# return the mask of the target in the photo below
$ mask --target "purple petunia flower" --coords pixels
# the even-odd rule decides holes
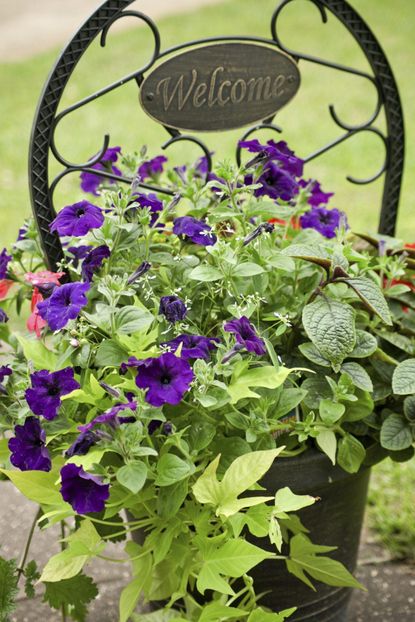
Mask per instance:
[[[0,279],[4,279],[7,277],[7,273],[8,265],[12,258],[7,252],[7,248],[3,248],[3,249],[0,254]]]
[[[134,202],[138,203],[141,208],[149,208],[151,218],[150,222],[150,226],[154,226],[154,225],[158,218],[159,214],[163,210],[163,205],[162,201],[158,199],[156,195],[153,193],[146,194],[142,193],[137,193],[134,197]]]
[[[104,221],[104,216],[102,210],[98,207],[85,200],[74,204],[64,207],[58,214],[49,227],[51,231],[57,231],[60,236],[84,236],[92,229],[101,227]]]
[[[37,304],[38,314],[47,322],[51,330],[55,331],[64,327],[71,320],[76,318],[83,307],[87,305],[88,301],[85,294],[90,288],[89,283],[68,283],[56,288],[55,288],[50,298]]]
[[[173,432],[173,426],[171,422],[163,422],[160,420],[155,419],[150,421],[147,427],[147,428],[149,435],[153,435],[154,433],[162,427],[162,433],[167,436],[171,435]]]
[[[15,436],[8,441],[8,446],[11,452],[10,461],[13,465],[23,471],[32,470],[47,471],[51,471],[51,460],[48,450],[45,445],[46,437],[45,431],[41,427],[39,421],[36,417],[30,416],[25,421],[23,425],[16,425],[14,429]]]
[[[118,426],[121,423],[130,423],[136,421],[135,417],[120,417],[119,413],[125,410],[137,411],[137,403],[133,401],[129,401],[131,402],[116,405],[107,411],[91,420],[89,423],[78,427],[81,432],[87,432],[93,429],[97,425],[103,424],[104,425],[108,425],[114,428]]]
[[[247,351],[260,355],[265,354],[266,350],[264,341],[258,336],[254,327],[246,316],[242,316],[241,318],[232,320],[224,325],[224,330],[234,334],[237,342],[237,344],[244,346]]]
[[[91,282],[94,274],[96,272],[101,268],[103,261],[109,257],[111,253],[107,245],[101,245],[96,247],[89,251],[84,260],[83,260],[81,272],[82,278],[86,281]]]
[[[2,383],[5,377],[12,375],[13,372],[12,369],[10,369],[8,365],[1,365],[0,368],[0,383]]]
[[[151,267],[151,263],[147,262],[148,261],[143,261],[137,268],[130,276],[126,282],[130,285],[137,281],[142,276],[149,271]]]
[[[158,358],[149,358],[142,362],[145,364],[139,366],[135,384],[142,389],[148,389],[145,396],[145,400],[152,406],[159,407],[166,403],[174,405],[178,404],[182,399],[184,394],[188,391],[194,376],[193,372],[188,362],[178,357],[171,353],[164,353]]]
[[[174,323],[183,320],[187,313],[187,308],[185,304],[178,296],[174,295],[165,296],[160,299],[159,314],[164,315],[169,322]]]
[[[76,247],[73,246],[68,248],[67,251],[69,253],[73,256],[72,263],[75,268],[79,265],[79,261],[85,258],[93,247],[90,245],[81,245]]]
[[[111,173],[118,176],[121,176],[121,171],[113,164],[116,162],[121,151],[121,147],[114,147],[106,150],[100,162],[89,168],[91,168],[97,171],[103,171]],[[98,188],[100,184],[106,181],[108,183],[115,183],[115,181],[98,174],[91,173],[86,171],[83,171],[80,176],[81,182],[81,189],[85,192],[98,196]]]
[[[78,455],[86,455],[91,447],[96,444],[99,439],[98,435],[91,431],[87,431],[81,433],[70,447],[65,451],[65,456],[69,458]]]
[[[311,228],[317,230],[322,235],[327,238],[334,238],[336,234],[336,229],[343,225],[347,227],[347,219],[345,213],[335,209],[330,210],[323,207],[314,207],[300,217],[300,224],[303,229]]]
[[[163,172],[163,166],[167,159],[165,156],[160,155],[141,164],[138,169],[138,173],[142,180],[154,177]]]
[[[34,414],[45,417],[46,419],[51,420],[57,416],[61,401],[61,397],[81,387],[74,377],[74,370],[70,367],[67,368],[51,373],[46,370],[42,370],[34,373],[30,376],[32,387],[27,389],[25,395],[27,403]]]
[[[213,234],[210,226],[203,222],[198,220],[194,217],[184,216],[174,219],[173,233],[179,236],[181,235],[196,244],[199,244],[205,246],[210,246],[215,244],[217,240],[217,236]]]
[[[6,323],[9,321],[9,317],[8,316],[4,310],[0,308],[0,324],[2,323]]]
[[[246,149],[250,152],[257,153],[266,160],[270,160],[278,162],[279,166],[290,174],[296,177],[300,177],[302,175],[304,162],[299,158],[295,154],[287,145],[286,141],[279,141],[277,144],[274,140],[269,140],[266,145],[261,144],[257,139],[254,140],[240,141],[239,146]]]
[[[142,363],[143,365],[143,360],[140,360],[133,356],[129,358],[127,362],[125,362],[121,363],[120,368],[120,375],[125,375],[130,367],[139,367]]]
[[[335,193],[326,193],[322,191],[321,186],[319,182],[311,179],[307,181],[302,179],[299,182],[300,187],[307,188],[308,192],[310,193],[307,201],[311,206],[316,207],[327,204],[329,200]]]
[[[271,161],[266,163],[261,174],[256,183],[261,183],[262,187],[255,189],[253,194],[257,197],[262,196],[268,196],[273,199],[281,199],[284,201],[291,201],[298,192],[298,184],[294,177],[274,162]],[[248,175],[245,178],[245,184],[250,184],[254,181],[252,175]]]
[[[184,360],[193,359],[209,359],[211,350],[215,349],[219,340],[214,338],[210,338],[198,335],[181,334],[177,337],[169,341],[162,344],[164,346],[168,346],[174,353],[181,344],[182,346],[180,355]]]
[[[101,479],[84,471],[83,467],[73,464],[67,464],[61,470],[61,478],[62,482],[60,491],[64,500],[70,504],[77,514],[83,514],[102,511],[105,507],[105,502],[109,497],[109,484],[104,484]]]
[[[18,229],[18,235],[16,241],[17,242],[24,240],[28,231],[28,227],[25,225],[24,225]]]

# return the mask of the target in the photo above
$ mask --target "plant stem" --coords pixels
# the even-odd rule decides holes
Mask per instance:
[[[32,522],[21,558],[18,569],[17,574],[17,580],[19,581],[24,571],[24,567],[26,563],[29,552],[30,547],[33,537],[35,528],[39,517],[41,516],[42,512],[41,508],[39,507],[36,512],[36,514]]]
[[[64,521],[60,521],[61,539],[61,551],[65,550],[66,548],[66,543],[64,540],[66,536],[65,529],[65,523]],[[62,622],[67,622],[67,608],[66,603],[63,603],[61,608],[61,612]]]

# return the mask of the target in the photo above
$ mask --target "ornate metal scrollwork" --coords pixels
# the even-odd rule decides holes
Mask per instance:
[[[49,231],[49,225],[55,216],[53,204],[53,193],[60,180],[72,173],[83,171],[130,184],[132,179],[116,176],[107,171],[97,171],[92,166],[101,162],[110,143],[110,136],[106,134],[101,148],[96,156],[83,163],[70,162],[58,150],[55,140],[55,132],[62,119],[79,108],[91,104],[99,98],[133,80],[140,89],[146,73],[158,60],[184,49],[211,43],[228,42],[263,43],[285,52],[299,62],[310,62],[354,75],[367,80],[375,87],[377,95],[375,110],[366,122],[353,126],[342,121],[333,106],[328,107],[334,123],[345,132],[336,139],[304,158],[306,163],[360,133],[367,132],[375,134],[383,141],[386,153],[385,161],[379,171],[368,179],[346,178],[354,184],[368,184],[385,174],[385,181],[379,229],[382,233],[394,234],[402,176],[404,156],[404,133],[402,112],[399,95],[391,69],[379,44],[367,25],[345,0],[309,0],[320,12],[322,22],[327,23],[327,10],[336,16],[353,35],[369,61],[374,75],[290,49],[280,39],[278,29],[279,17],[286,6],[296,0],[282,0],[271,18],[271,39],[249,36],[213,37],[181,44],[161,51],[160,33],[155,23],[147,16],[137,11],[125,10],[134,0],[106,0],[81,27],[62,53],[51,73],[41,96],[35,118],[32,132],[29,161],[29,177],[33,211],[37,222],[46,259],[50,267],[55,269],[63,255],[58,235]],[[58,114],[57,109],[63,93],[75,67],[89,45],[96,37],[100,37],[101,46],[105,48],[111,25],[126,16],[136,18],[150,27],[154,40],[154,48],[148,61],[142,67],[71,105]],[[163,125],[170,138],[161,148],[165,149],[179,141],[191,141],[200,147],[211,170],[211,151],[203,141],[189,133],[183,134],[177,129]],[[273,119],[268,118],[245,131],[244,139],[260,129],[282,132],[281,128],[273,124]],[[48,165],[49,151],[64,169],[50,183]],[[387,133],[383,133],[373,125],[378,118],[383,107],[386,115]],[[142,188],[170,195],[174,193],[168,188],[158,187],[147,183],[140,183]],[[240,162],[240,149],[237,148],[236,161]]]

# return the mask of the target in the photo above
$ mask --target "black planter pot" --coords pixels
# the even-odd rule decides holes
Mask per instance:
[[[364,469],[353,475],[347,473],[338,467],[333,467],[326,456],[316,451],[308,451],[296,458],[284,459],[277,459],[262,481],[269,494],[274,494],[281,487],[288,486],[294,493],[318,496],[322,500],[298,512],[303,523],[310,531],[310,538],[314,543],[335,546],[339,548],[329,555],[342,562],[351,572],[355,571],[361,530],[363,520],[370,474],[370,469]],[[256,593],[268,592],[261,600],[261,604],[275,611],[280,611],[286,608],[296,606],[297,612],[290,618],[290,622],[346,622],[348,605],[352,589],[332,587],[312,580],[318,592],[313,591],[285,569],[285,564],[267,560],[249,572],[254,579]],[[274,552],[275,550],[266,539],[257,539],[255,543]]]

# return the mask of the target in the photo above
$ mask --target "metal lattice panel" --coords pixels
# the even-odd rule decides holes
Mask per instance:
[[[378,99],[375,111],[366,123],[354,126],[342,122],[331,105],[330,112],[333,120],[344,132],[339,138],[303,159],[307,162],[332,149],[357,133],[369,131],[379,136],[385,145],[386,155],[385,162],[379,171],[369,179],[361,180],[348,177],[349,181],[359,184],[370,183],[384,174],[384,186],[379,229],[382,234],[394,235],[404,165],[404,129],[401,103],[395,80],[388,62],[377,40],[364,21],[345,0],[309,0],[319,11],[323,22],[327,22],[327,10],[340,20],[351,33],[363,51],[373,71],[373,76],[352,68],[288,49],[279,39],[278,24],[279,17],[286,6],[297,0],[282,0],[272,17],[271,26],[272,38],[264,39],[257,37],[218,37],[185,43],[160,52],[160,37],[157,27],[151,19],[137,11],[125,10],[134,0],[107,0],[81,27],[60,56],[48,79],[39,102],[32,133],[29,161],[29,177],[33,211],[37,222],[46,259],[50,268],[55,269],[63,255],[58,235],[49,232],[49,225],[55,216],[53,204],[53,191],[61,179],[68,174],[82,170],[94,173],[92,166],[101,160],[109,143],[109,136],[105,135],[104,144],[99,154],[85,163],[69,163],[58,151],[55,144],[54,133],[61,119],[75,110],[94,101],[99,97],[134,79],[139,89],[146,73],[157,60],[191,46],[228,41],[257,42],[272,45],[286,52],[299,62],[312,62],[337,70],[364,77],[374,85],[377,91]],[[57,114],[57,109],[66,86],[79,60],[92,41],[100,35],[101,45],[105,46],[107,33],[114,22],[127,15],[136,17],[150,28],[154,37],[154,50],[151,60],[141,68]],[[164,126],[171,137],[162,147],[166,148],[177,141],[187,140],[195,142],[203,151],[211,168],[210,150],[201,139],[191,134],[182,134],[177,130]],[[48,161],[51,152],[64,169],[51,183],[49,179]],[[245,138],[261,128],[282,131],[269,118],[245,132]],[[383,108],[385,112],[387,131],[384,135],[374,124]],[[150,184],[141,184],[143,188],[170,194],[170,189],[154,187]],[[100,171],[100,176],[112,178],[111,174]],[[127,183],[132,180],[122,178],[116,178]]]

